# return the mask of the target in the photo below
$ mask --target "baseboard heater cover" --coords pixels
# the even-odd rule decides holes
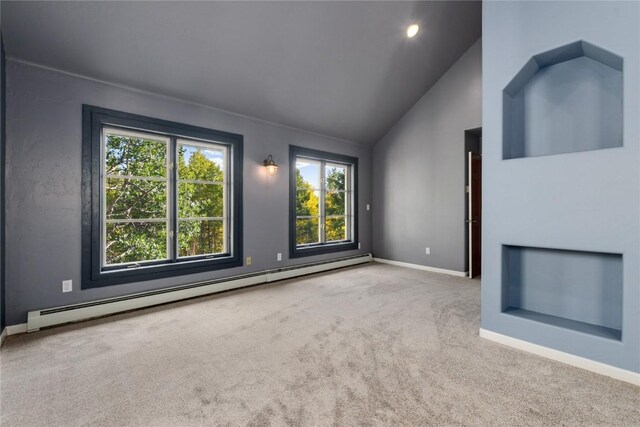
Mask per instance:
[[[132,310],[178,301],[244,287],[296,277],[371,262],[372,254],[367,254],[293,266],[236,276],[200,282],[152,291],[64,306],[28,312],[27,321],[27,332],[34,332],[43,328],[91,319]]]

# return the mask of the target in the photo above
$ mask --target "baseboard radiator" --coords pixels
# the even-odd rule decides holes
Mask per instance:
[[[27,327],[27,332],[34,332],[43,328],[101,317],[113,314],[211,294],[305,275],[371,262],[372,254],[368,254],[294,266],[248,274],[201,282],[123,296],[47,309],[28,312]]]

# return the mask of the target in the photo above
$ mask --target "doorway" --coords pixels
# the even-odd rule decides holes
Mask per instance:
[[[482,235],[481,231],[482,217],[482,128],[476,128],[465,131],[465,217],[466,265],[469,278],[474,278],[481,275],[481,270],[482,246],[481,241]]]

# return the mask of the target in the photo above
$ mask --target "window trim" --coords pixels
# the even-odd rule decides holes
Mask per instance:
[[[297,258],[358,249],[358,158],[345,155],[338,154],[291,145],[290,144],[289,155],[289,252],[290,258]],[[296,242],[296,197],[297,193],[296,178],[296,161],[298,157],[303,157],[330,163],[346,164],[351,166],[352,198],[352,235],[351,240],[340,242],[319,243],[307,245],[303,247],[299,247]]]
[[[82,289],[92,288],[164,278],[242,266],[243,262],[243,226],[242,186],[243,166],[243,135],[235,134],[88,105],[83,105],[82,166]],[[232,253],[213,257],[205,256],[201,258],[191,257],[131,268],[103,270],[102,266],[101,179],[102,158],[101,154],[102,134],[102,127],[115,127],[179,139],[184,138],[203,141],[212,141],[227,145],[229,156],[231,191],[228,196],[230,210]],[[176,180],[176,168],[172,168],[170,179]]]

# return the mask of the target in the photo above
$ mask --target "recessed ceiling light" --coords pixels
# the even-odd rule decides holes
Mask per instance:
[[[407,29],[407,35],[409,38],[413,38],[419,31],[419,25],[415,24],[411,24]]]

